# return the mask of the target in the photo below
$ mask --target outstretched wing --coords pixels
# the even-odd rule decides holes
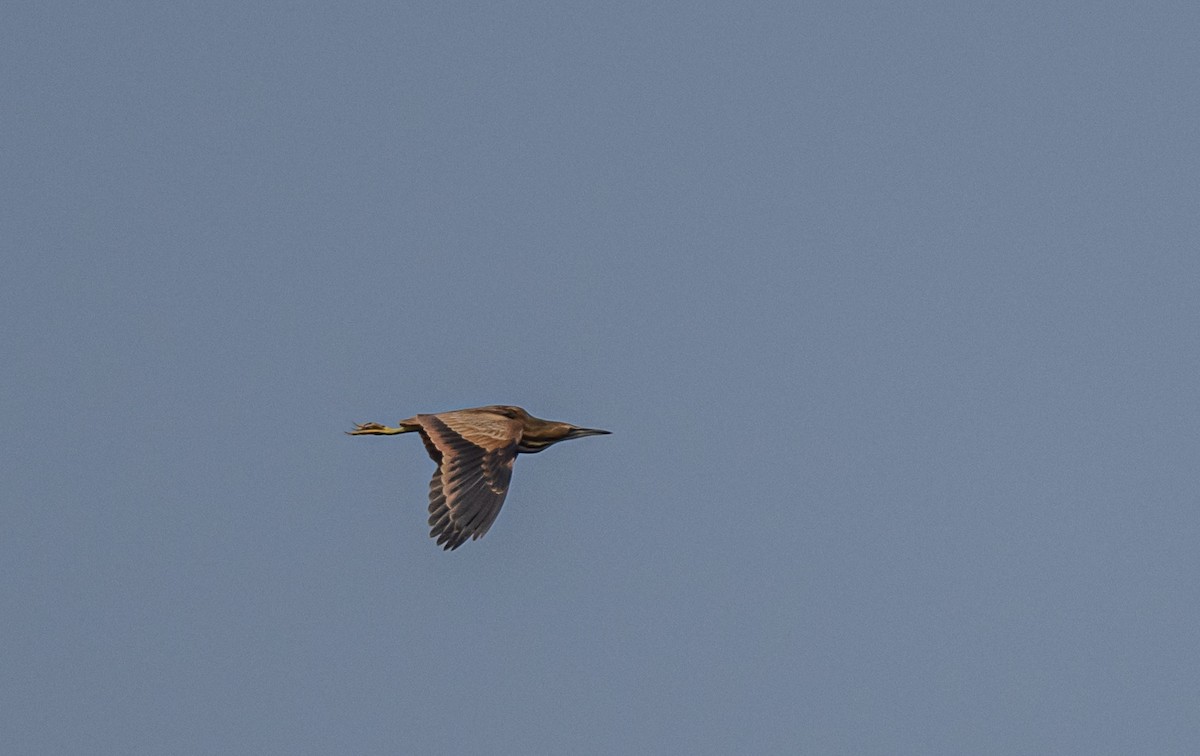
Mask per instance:
[[[521,422],[496,414],[448,412],[435,415],[418,415],[414,418],[420,426],[420,433],[429,454],[438,465],[430,483],[429,493],[430,535],[446,550],[456,549],[469,538],[477,539],[484,535],[497,517],[507,493],[520,434]]]

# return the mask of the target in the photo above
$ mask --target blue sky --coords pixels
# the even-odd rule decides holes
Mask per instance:
[[[363,3],[26,4],[7,13],[3,34],[0,308],[3,525],[0,529],[0,750],[10,753],[1007,753],[1194,753],[1200,738],[1200,510],[1200,285],[1199,10],[1187,3],[397,4]],[[427,538],[425,492],[433,466],[415,437],[347,438],[351,424],[490,403],[518,403],[537,415],[614,431],[518,459],[508,502],[488,537],[445,554]]]

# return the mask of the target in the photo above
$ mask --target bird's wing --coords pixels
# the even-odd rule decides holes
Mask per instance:
[[[429,494],[430,534],[444,549],[454,550],[469,538],[477,539],[485,534],[499,513],[508,489],[521,426],[519,421],[498,415],[482,415],[478,413],[447,412],[434,415],[417,415],[421,436],[431,457],[439,465],[430,482]]]

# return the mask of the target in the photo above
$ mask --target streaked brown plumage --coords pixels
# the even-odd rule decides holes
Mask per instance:
[[[456,549],[469,538],[478,539],[488,531],[498,514],[506,496],[516,455],[520,453],[536,453],[559,441],[610,432],[535,418],[519,407],[504,404],[432,414],[419,414],[400,422],[393,428],[374,423],[358,424],[348,435],[388,435],[419,432],[430,456],[438,465],[429,486],[430,535],[446,550]]]

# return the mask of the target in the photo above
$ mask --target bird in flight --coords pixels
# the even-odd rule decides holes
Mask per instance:
[[[468,538],[478,539],[486,533],[498,515],[507,493],[516,455],[537,453],[560,441],[611,432],[536,418],[518,406],[493,405],[431,414],[419,414],[399,422],[395,428],[373,423],[358,424],[348,435],[388,435],[419,432],[430,457],[438,464],[429,487],[430,534],[444,550],[458,549]]]

